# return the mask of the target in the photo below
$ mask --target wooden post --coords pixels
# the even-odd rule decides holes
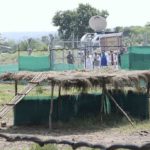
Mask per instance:
[[[20,61],[19,63],[20,59],[20,48],[18,44],[18,60],[17,58],[18,65],[18,69],[20,69]]]
[[[100,114],[100,118],[102,122],[103,119],[103,113],[104,107],[105,95],[105,91],[106,87],[105,78],[103,78],[102,88],[102,92],[101,103]]]
[[[62,104],[61,97],[60,99],[61,93],[61,85],[59,85],[58,94],[58,119],[60,119],[61,110]]]
[[[147,94],[149,97],[150,89],[150,82],[148,82],[147,87]]]
[[[146,91],[147,94],[148,99],[147,97],[148,100],[148,106],[150,106],[150,82],[148,80],[147,87],[147,93]],[[150,117],[150,113],[149,111],[149,115]]]
[[[65,53],[64,55],[65,52],[64,51],[64,47],[62,51],[63,53],[62,55],[63,59],[62,57],[63,63],[64,65],[65,60],[64,62],[65,58]]]
[[[100,115],[101,122],[103,119],[103,111],[104,109],[103,110],[104,106],[104,100],[105,96],[104,98],[105,94],[104,96],[104,90],[102,86],[102,93],[101,102]]]
[[[108,93],[107,89],[105,89],[105,92],[108,97],[114,102],[117,107],[124,115],[131,124],[133,126],[134,126],[133,123],[130,118],[127,114],[119,105],[109,92]]]
[[[84,62],[85,60],[84,67],[85,65],[84,69],[86,69],[87,65],[86,67],[86,59],[87,55],[86,57],[87,53],[87,47],[85,43],[84,52]]]
[[[18,59],[20,56],[20,51],[19,44],[17,48],[18,48]]]
[[[18,85],[17,87],[18,83],[16,79],[15,81],[15,97],[17,95],[18,91]]]
[[[54,88],[54,84],[52,84],[51,91],[51,97],[50,106],[49,119],[49,128],[51,131],[52,127],[52,120],[53,106],[53,100]]]

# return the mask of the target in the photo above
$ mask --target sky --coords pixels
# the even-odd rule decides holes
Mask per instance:
[[[72,10],[77,8],[80,2],[81,3],[85,4],[87,3],[96,8],[100,10],[106,10],[109,12],[109,16],[107,19],[107,28],[113,28],[117,26],[123,26],[123,27],[127,26],[136,25],[143,26],[148,22],[150,22],[150,0],[0,0],[0,32],[16,32],[25,31],[23,32],[30,31],[34,32],[39,31],[39,32],[44,31],[56,31],[57,29],[58,28],[53,26],[52,19],[56,12],[60,10]]]

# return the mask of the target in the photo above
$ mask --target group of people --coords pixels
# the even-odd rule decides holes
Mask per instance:
[[[100,53],[95,52],[94,54],[90,53],[90,51],[87,51],[86,54],[80,54],[81,63],[84,64],[85,69],[91,69],[103,67],[110,66],[115,66],[113,67],[117,68],[119,64],[120,66],[120,54],[116,52],[112,51],[108,51],[108,52],[103,51]],[[67,63],[70,64],[74,64],[75,62],[75,60],[73,55],[70,50],[67,56]]]
[[[85,64],[85,68],[88,69],[98,68],[102,67],[111,66],[117,67],[118,65],[118,54],[113,52],[114,51],[110,51],[110,53],[103,51],[100,53],[95,52],[94,55],[91,55],[89,51],[88,51],[86,55]]]

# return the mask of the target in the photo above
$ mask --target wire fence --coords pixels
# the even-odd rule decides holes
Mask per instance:
[[[15,60],[16,64],[15,65],[11,63],[7,64],[4,65],[6,66],[0,66],[0,71],[1,73],[6,72],[16,72],[19,70],[40,71],[44,71],[51,70],[58,71],[75,70],[90,69],[90,70],[108,66],[114,67],[118,69],[118,65],[120,64],[119,51],[119,50],[125,48],[121,45],[119,45],[99,46],[91,45],[91,43],[82,43],[78,41],[63,41],[60,43],[54,44],[53,47],[50,47],[49,50],[32,50],[32,52],[29,52],[29,50],[23,51],[20,49],[18,49],[18,53],[13,54],[9,54],[7,58],[10,62],[14,62]],[[105,56],[106,58],[102,59],[102,51],[106,51]],[[110,53],[110,50],[113,50],[113,53]],[[10,64],[13,67],[9,67]],[[40,64],[40,66],[38,65],[36,64]]]
[[[70,63],[78,66],[82,65],[83,66],[82,69],[90,69],[99,68],[105,66],[112,66],[112,65],[116,67],[119,63],[120,65],[120,58],[119,60],[120,50],[120,49],[124,48],[121,46],[104,46],[106,47],[98,46],[92,46],[86,45],[83,47],[78,47],[78,49],[54,49],[50,50],[50,56],[52,56],[51,59],[54,64],[60,64],[58,63],[65,64],[69,64],[69,62],[72,62]],[[102,62],[102,57],[105,56],[107,61],[104,65]],[[75,61],[68,61],[69,56],[71,59],[73,56],[74,60]],[[113,51],[109,50],[112,49]],[[68,54],[70,53],[71,55]],[[106,50],[103,50],[104,49]],[[106,55],[103,55],[104,54]]]
[[[134,145],[128,144],[115,144],[108,147],[105,146],[101,144],[93,144],[85,142],[75,142],[64,140],[56,140],[54,139],[42,140],[39,138],[32,136],[10,136],[9,134],[9,136],[5,134],[0,134],[1,139],[2,138],[4,138],[7,140],[5,141],[11,142],[24,141],[29,142],[33,142],[40,145],[42,147],[47,144],[65,145],[69,146],[74,150],[81,148],[88,148],[104,150],[116,150],[120,149],[121,150],[150,150],[150,143],[145,144],[141,146]]]

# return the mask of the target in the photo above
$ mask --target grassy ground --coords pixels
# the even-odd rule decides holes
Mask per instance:
[[[15,129],[10,129],[6,131],[5,132],[13,134],[29,134],[29,135],[38,137],[43,140],[50,139],[65,140],[77,142],[80,141],[84,141],[90,143],[97,144],[101,144],[107,146],[120,143],[121,144],[143,145],[143,144],[148,142],[149,141],[150,131],[150,121],[136,121],[135,126],[133,127],[129,124],[125,118],[121,119],[116,122],[111,120],[107,120],[105,123],[100,122],[98,118],[87,118],[89,119],[75,120],[70,122],[66,124],[62,124],[56,129],[51,130],[53,131],[48,131],[48,129],[37,127],[19,127]],[[40,147],[39,145],[32,143],[29,144],[25,143],[27,144],[23,150],[70,150],[72,149],[68,146],[62,145],[45,145],[44,147]],[[78,150],[89,150],[91,149],[86,148],[82,148]],[[24,141],[19,144],[24,144]],[[15,145],[16,144],[12,143],[12,148],[14,144]]]

